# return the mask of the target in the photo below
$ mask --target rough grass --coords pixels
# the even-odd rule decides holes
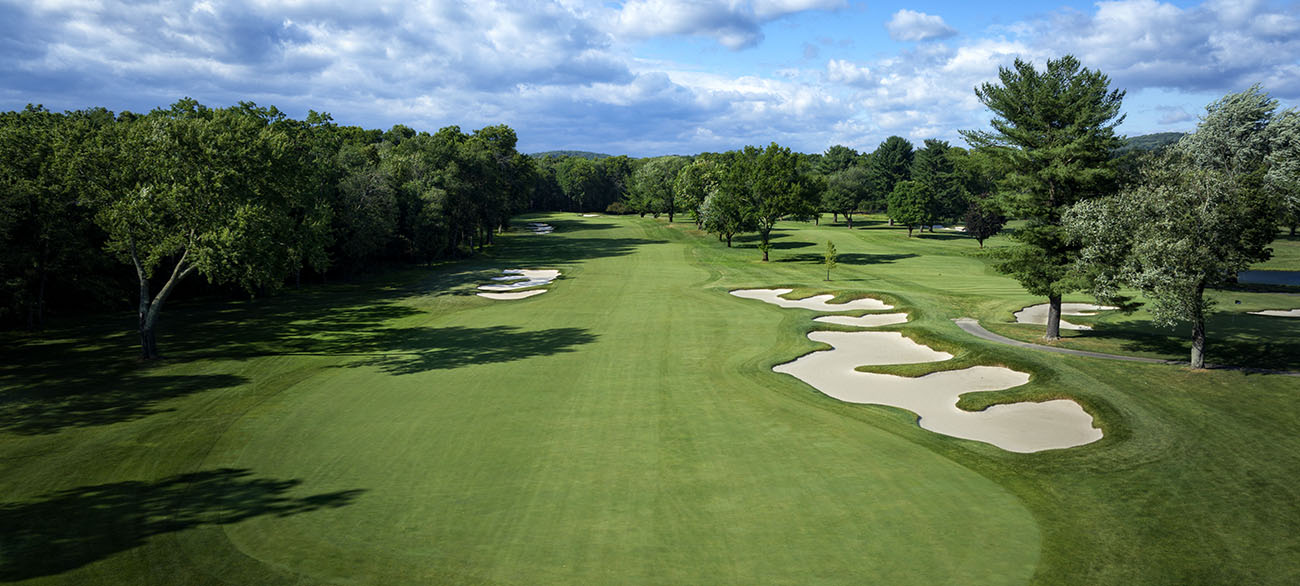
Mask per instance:
[[[486,258],[232,305],[177,305],[164,314],[163,363],[137,364],[127,315],[65,326],[38,338],[12,336],[0,348],[0,580],[71,584],[342,583],[1009,583],[1294,583],[1300,580],[1296,472],[1300,468],[1295,379],[1070,357],[988,344],[968,336],[949,320],[970,315],[993,327],[1019,305],[1040,302],[992,270],[971,239],[943,232],[912,238],[875,218],[845,226],[782,224],[769,264],[747,238],[730,249],[686,225],[639,219],[536,216],[558,228],[553,235],[507,234]],[[1108,437],[1083,448],[1024,455],[920,430],[911,414],[890,408],[841,404],[769,368],[817,347],[804,337],[816,315],[725,295],[730,288],[795,287],[798,295],[877,296],[912,314],[910,323],[890,328],[958,355],[945,365],[1002,364],[1034,375],[1025,387],[963,397],[969,409],[1007,400],[1073,397],[1095,415]],[[564,272],[545,295],[521,301],[493,301],[472,296],[473,287],[505,268],[558,268]],[[829,283],[817,253],[829,238],[842,254]],[[1096,336],[1121,350],[1133,340]]]

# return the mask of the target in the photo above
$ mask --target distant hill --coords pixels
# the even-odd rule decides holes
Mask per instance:
[[[565,150],[554,150],[535,153],[529,155],[535,158],[551,158],[576,157],[594,160],[611,157],[612,155],[587,151]]]
[[[1132,151],[1148,151],[1160,149],[1169,146],[1178,140],[1187,133],[1177,132],[1163,132],[1130,137],[1126,140],[1124,145],[1117,150],[1121,153]]]

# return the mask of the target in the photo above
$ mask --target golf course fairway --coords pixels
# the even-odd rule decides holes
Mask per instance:
[[[1035,301],[976,254],[974,241],[956,236],[907,239],[900,230],[782,223],[769,264],[745,238],[730,250],[685,222],[550,213],[515,221],[521,228],[472,260],[396,272],[352,283],[314,286],[243,304],[179,303],[164,313],[161,363],[135,362],[129,315],[106,316],[32,337],[4,338],[0,383],[0,582],[79,584],[987,584],[1241,581],[1282,583],[1298,578],[1294,472],[1300,469],[1300,444],[1290,432],[1300,379],[1093,360],[997,346],[964,335],[949,320],[966,314],[1009,323],[1011,311]],[[771,368],[819,348],[805,333],[846,327],[813,322],[814,312],[785,310],[727,295],[732,288],[793,288],[792,298],[821,294],[877,297],[910,314],[912,322],[884,326],[955,356],[944,363],[877,368],[905,375],[994,363],[1032,374],[1020,388],[964,396],[962,406],[1070,398],[1089,410],[1107,436],[1091,445],[1024,455],[925,431],[905,410],[838,402]],[[561,271],[545,295],[515,300],[482,299],[475,288],[516,267]],[[842,253],[830,283],[813,255],[829,239]],[[555,227],[549,234],[526,233],[528,220]]]

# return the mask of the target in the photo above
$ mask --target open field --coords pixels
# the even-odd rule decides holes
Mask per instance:
[[[41,338],[8,335],[0,352],[0,581],[63,584],[791,583],[980,584],[1297,583],[1300,579],[1300,437],[1294,435],[1300,379],[1079,358],[984,343],[957,329],[952,318],[975,316],[993,330],[1033,336],[1031,327],[1010,325],[1012,311],[1040,301],[994,271],[971,239],[945,232],[916,238],[867,218],[851,231],[840,225],[781,224],[768,264],[747,237],[730,250],[686,223],[556,214],[525,218],[555,226],[554,234],[510,233],[484,257],[231,305],[177,304],[163,312],[160,364],[137,363],[129,313],[54,329]],[[979,365],[1003,365],[1033,375],[1027,386],[962,397],[974,410],[995,402],[1070,398],[1080,403],[1106,432],[1099,442],[1072,449],[1021,455],[924,431],[909,413],[887,407],[843,404],[770,367],[822,347],[804,337],[818,314],[734,298],[732,288],[768,288],[880,298],[911,314],[909,323],[885,327],[955,356],[941,363],[870,367],[908,375]],[[1245,315],[1296,298],[1280,293],[1234,293],[1210,328],[1210,362],[1295,367],[1300,321]],[[1099,326],[1085,338],[1104,351],[1182,356],[1184,346],[1145,339],[1140,314],[1074,319]],[[545,295],[514,301],[484,300],[475,289],[510,268],[561,270]],[[830,283],[818,261],[828,238],[841,253]]]

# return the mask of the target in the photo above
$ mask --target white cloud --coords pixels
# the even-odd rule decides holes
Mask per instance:
[[[1163,114],[1157,121],[1158,124],[1163,125],[1176,124],[1196,120],[1196,116],[1186,111],[1186,109],[1180,106],[1160,106],[1155,109]]]
[[[869,67],[845,60],[830,59],[827,64],[827,79],[832,82],[854,86],[865,87],[875,85],[875,80],[872,76]]]
[[[846,6],[843,0],[632,0],[622,5],[613,20],[614,28],[619,34],[633,38],[646,38],[677,35],[696,36],[711,38],[730,49],[740,49],[754,46],[763,40],[762,25],[788,15],[811,10],[832,10]]]
[[[900,41],[923,41],[948,38],[956,35],[957,31],[946,24],[940,16],[904,9],[896,12],[886,26],[891,38]]]

